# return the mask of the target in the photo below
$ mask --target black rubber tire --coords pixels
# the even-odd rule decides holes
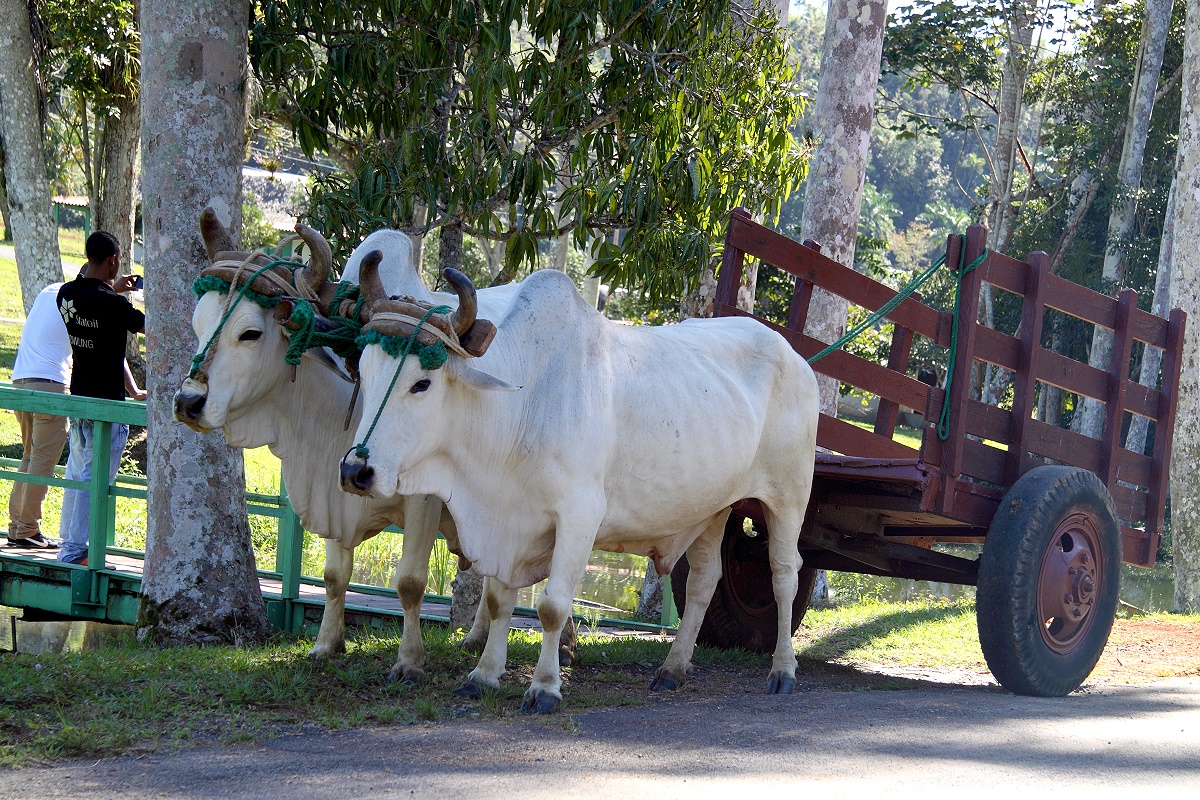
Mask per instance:
[[[1118,603],[1122,553],[1120,531],[1110,493],[1095,474],[1080,468],[1043,465],[1026,473],[1009,489],[991,523],[980,561],[977,590],[977,624],[981,647],[990,670],[1003,687],[1017,694],[1044,697],[1062,697],[1077,689],[1090,674],[1106,645]]]
[[[731,515],[727,524],[722,545],[722,573],[697,638],[698,644],[725,649],[744,649],[752,652],[771,653],[775,649],[777,634],[777,606],[773,597],[767,548],[767,531],[761,526],[756,526],[757,536],[750,537],[743,530],[743,516]],[[797,594],[792,606],[791,633],[795,633],[808,607],[816,578],[816,569],[801,568]],[[685,555],[677,563],[672,572],[672,593],[680,617],[686,608],[686,584],[690,568]]]

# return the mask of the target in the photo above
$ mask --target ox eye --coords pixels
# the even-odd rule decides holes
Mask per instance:
[[[245,342],[248,341],[255,341],[261,338],[262,332],[258,330],[250,329],[243,332],[239,337],[239,341]]]
[[[414,394],[426,391],[430,386],[430,379],[422,379],[412,386],[409,391]]]

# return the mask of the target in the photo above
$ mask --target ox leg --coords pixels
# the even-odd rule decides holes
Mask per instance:
[[[566,526],[559,524],[558,536],[551,562],[550,576],[538,602],[537,611],[543,630],[543,639],[538,662],[529,688],[525,694],[521,708],[522,713],[546,714],[554,712],[561,701],[560,642],[564,626],[571,616],[574,592],[583,577],[590,554],[590,542],[594,541],[595,527],[591,527],[591,538],[573,537],[565,533]]]
[[[336,540],[326,539],[326,561],[324,571],[324,580],[326,592],[326,602],[317,639],[314,646],[309,653],[310,657],[320,659],[345,652],[345,631],[344,612],[346,591],[353,571],[353,549],[344,547]]]
[[[473,653],[482,653],[488,639],[488,633],[490,626],[490,619],[485,602],[480,602],[471,628],[459,645],[463,650]],[[572,665],[577,645],[577,631],[573,619],[568,617],[561,634],[559,645],[559,662],[561,667],[568,667]],[[484,595],[486,595],[486,585],[490,578],[485,578],[485,584]]]
[[[397,593],[403,609],[403,629],[397,659],[388,675],[388,682],[399,680],[410,685],[424,681],[426,656],[421,630],[420,613],[428,580],[429,560],[436,539],[439,519],[443,505],[440,499],[430,496],[412,496],[405,499],[404,510],[404,537],[402,553],[397,568]]]
[[[468,676],[466,683],[453,692],[457,697],[478,698],[488,689],[499,688],[501,677],[504,673],[507,655],[507,634],[517,595],[516,589],[510,589],[493,578],[485,578],[483,594],[480,605],[481,609],[485,609],[489,624],[485,647],[477,665]]]
[[[486,600],[488,593],[488,586],[494,579],[485,577],[481,597],[472,626],[459,645],[461,649],[474,654],[482,654],[488,640],[491,623]]]
[[[789,694],[794,691],[797,662],[791,636],[791,612],[798,586],[798,573],[802,565],[802,558],[797,550],[805,506],[801,505],[799,511],[793,508],[776,512],[766,506],[766,514],[769,534],[768,547],[774,597],[778,606],[777,640],[768,681],[767,694]]]
[[[710,521],[701,534],[686,551],[690,568],[686,588],[687,604],[676,635],[664,664],[657,671],[650,685],[650,690],[671,690],[682,686],[691,665],[690,660],[701,625],[721,574],[720,548],[730,509],[726,509]]]

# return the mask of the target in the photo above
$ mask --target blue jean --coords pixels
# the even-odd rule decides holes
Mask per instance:
[[[63,541],[57,560],[65,562],[77,562],[87,554],[91,494],[89,490],[65,489],[59,535]],[[94,424],[92,420],[71,418],[70,423],[70,449],[65,476],[68,480],[91,481],[92,475]],[[129,432],[129,426],[115,422],[112,426],[109,472],[109,483],[113,481],[118,471]]]

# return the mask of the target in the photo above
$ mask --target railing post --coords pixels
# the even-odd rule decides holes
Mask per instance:
[[[88,532],[88,570],[98,571],[106,567],[107,530],[110,518],[109,507],[111,499],[109,470],[110,466],[112,423],[107,421],[94,421],[93,426],[93,443]]]
[[[673,596],[672,581],[671,574],[663,575],[662,588],[663,592],[662,609],[660,622],[663,627],[675,627],[678,623],[679,619]]]
[[[280,484],[281,513],[279,518],[276,563],[276,568],[281,574],[281,596],[284,608],[283,624],[287,633],[299,633],[301,622],[294,613],[295,601],[299,598],[304,536],[304,529],[301,521],[288,500],[287,490],[281,475]]]

